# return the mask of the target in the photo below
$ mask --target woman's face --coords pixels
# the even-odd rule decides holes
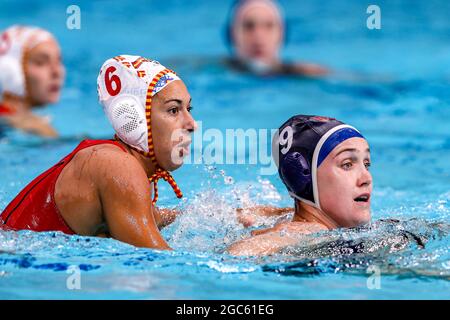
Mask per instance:
[[[372,189],[372,177],[369,171],[370,161],[370,153],[368,144],[366,140],[361,138],[351,138],[341,143],[327,156],[318,169],[318,184],[319,198],[321,209],[341,227],[353,227],[370,221],[371,216],[370,211],[370,204]]]
[[[178,168],[182,165],[182,159],[189,154],[191,139],[191,134],[196,128],[196,123],[191,114],[191,98],[183,81],[177,80],[172,82],[154,96],[152,102],[151,122],[152,128],[152,135],[155,152],[158,163],[165,170],[172,171]]]
[[[266,5],[258,4],[260,5],[253,5],[249,8],[242,8],[238,13],[234,24],[232,28],[232,36],[237,53],[240,58],[260,61],[269,64],[277,63],[279,50],[283,36],[283,28],[280,22],[278,13],[272,8]]]
[[[53,40],[48,40],[38,45],[26,53],[25,70],[27,94],[32,106],[42,106],[51,103],[56,103],[59,99],[62,85],[64,80],[65,70],[61,60],[61,53],[58,44]]]

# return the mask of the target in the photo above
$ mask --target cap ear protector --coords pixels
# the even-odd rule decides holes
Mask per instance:
[[[139,100],[134,95],[119,95],[111,102],[111,112],[107,114],[114,130],[120,139],[127,144],[133,146],[138,146],[147,143],[147,137],[146,133],[147,129],[147,124],[144,109]]]
[[[226,46],[230,53],[234,53],[234,45],[233,32],[232,28],[236,17],[237,11],[247,0],[235,0],[230,9],[228,13],[225,26],[223,32]],[[280,7],[276,1],[271,1],[277,8],[280,14],[281,20],[281,25],[283,29],[283,36],[281,40],[281,46],[286,46],[289,41],[289,33],[290,27],[288,21],[285,19]]]
[[[281,178],[290,192],[297,195],[302,194],[305,199],[313,202],[313,195],[310,191],[312,190],[312,172],[310,163],[307,160],[301,153],[296,151],[292,151],[287,153],[282,159],[279,168],[279,173]]]

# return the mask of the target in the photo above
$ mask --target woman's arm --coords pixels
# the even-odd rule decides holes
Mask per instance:
[[[326,76],[324,75],[330,74],[331,71],[319,65],[310,63],[295,63],[291,65],[290,65],[292,72],[298,75],[313,77]]]
[[[287,247],[298,244],[302,240],[302,236],[320,231],[329,230],[322,225],[316,223],[292,222],[288,222],[279,224],[272,228],[264,230],[264,231],[247,239],[239,241],[231,245],[227,250],[229,254],[237,256],[255,256],[268,255],[276,253]]]
[[[241,208],[236,209],[236,212],[238,221],[244,225],[244,227],[249,227],[255,224],[255,223],[259,217],[269,217],[280,216],[288,214],[294,211],[294,208],[279,208],[271,206],[253,206],[255,207]]]
[[[258,235],[238,242],[231,245],[227,250],[229,254],[236,256],[260,256],[273,254],[278,252],[285,247],[295,244],[297,240],[290,236],[283,236],[279,233],[270,232],[272,233],[269,233]]]
[[[58,134],[54,128],[51,125],[48,119],[35,115],[30,112],[26,112],[28,113],[23,113],[10,115],[5,118],[6,122],[11,126],[22,131],[38,135],[45,137],[54,138],[58,136]]]
[[[102,211],[111,237],[117,240],[139,247],[144,247],[162,250],[171,249],[160,233],[153,210],[154,208],[151,202],[151,190],[149,193],[149,183],[146,174],[139,164],[131,155],[115,150],[114,151],[104,149],[97,151],[97,161],[91,161],[95,167],[92,171],[92,177],[97,186],[102,207]]]

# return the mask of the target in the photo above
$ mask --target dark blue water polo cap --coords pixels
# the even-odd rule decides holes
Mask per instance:
[[[300,115],[296,115],[287,120],[279,129],[273,140],[272,149],[272,154],[277,165],[280,177],[293,198],[297,199],[320,209],[317,180],[317,169],[331,151],[341,143],[346,140],[355,137],[364,138],[357,129],[342,122],[332,118],[318,116]]]

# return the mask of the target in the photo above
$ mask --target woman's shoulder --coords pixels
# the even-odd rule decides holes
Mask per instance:
[[[142,175],[146,176],[144,171],[136,158],[127,152],[124,151],[120,145],[114,143],[106,142],[91,145],[79,151],[73,161],[79,166],[88,167],[93,175],[99,174],[105,177],[119,177],[124,175],[131,176],[137,176]]]
[[[303,234],[307,234],[329,230],[323,225],[318,223],[312,222],[289,221],[287,222],[282,222],[278,224],[273,227],[259,230],[252,231],[252,236],[271,233],[286,233],[296,235]]]

